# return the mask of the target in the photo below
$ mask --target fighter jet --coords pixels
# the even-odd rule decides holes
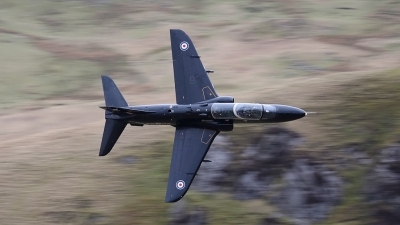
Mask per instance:
[[[132,126],[155,125],[169,125],[175,127],[175,133],[165,202],[177,202],[185,195],[194,179],[201,164],[210,161],[204,159],[214,139],[220,132],[233,130],[235,124],[246,123],[273,123],[297,120],[305,116],[306,112],[300,108],[284,105],[275,104],[235,103],[233,97],[227,96],[219,96],[215,90],[208,76],[209,71],[205,70],[200,58],[192,41],[186,33],[177,29],[170,29],[170,35],[174,74],[176,98],[176,103],[172,104],[142,105],[129,106],[111,78],[107,76],[102,76],[102,80],[105,102],[105,106],[100,106],[105,112],[105,126],[100,149],[99,156],[105,156],[111,151],[127,124]]]

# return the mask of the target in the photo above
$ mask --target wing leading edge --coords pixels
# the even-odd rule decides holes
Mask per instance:
[[[202,128],[182,127],[177,127],[176,129],[173,150],[171,160],[170,170],[167,189],[165,202],[175,202],[180,200],[187,192],[195,176],[214,139],[218,135],[219,131],[211,130]]]
[[[172,56],[173,60],[174,73],[176,97],[177,104],[189,104],[203,101],[218,97],[203,65],[193,43],[188,35],[181,30],[171,29],[170,32]]]

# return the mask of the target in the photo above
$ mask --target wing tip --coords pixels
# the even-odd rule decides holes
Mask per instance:
[[[185,35],[182,37],[189,38],[189,37],[183,30],[179,29],[170,29],[170,34],[172,35],[176,35],[177,38],[179,35]]]
[[[172,195],[170,196],[167,195],[165,201],[167,203],[171,203],[178,202],[181,198],[182,200],[183,194],[182,196],[174,197]]]
[[[102,149],[100,149],[99,154],[99,156],[105,156],[109,153],[107,152]]]
[[[110,79],[112,78],[107,75],[101,75],[101,78],[104,79]]]

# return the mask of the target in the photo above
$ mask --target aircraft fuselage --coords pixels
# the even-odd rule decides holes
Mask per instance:
[[[133,126],[154,125],[190,126],[195,127],[205,127],[216,130],[223,131],[229,131],[233,129],[233,123],[270,123],[285,122],[299,119],[305,116],[306,112],[301,109],[295,107],[283,105],[271,104],[245,103],[201,103],[185,105],[175,104],[141,105],[125,107],[126,111],[118,113],[118,109],[115,110],[113,114],[106,115],[106,118],[115,119],[122,119]],[[130,114],[128,110],[139,112]]]

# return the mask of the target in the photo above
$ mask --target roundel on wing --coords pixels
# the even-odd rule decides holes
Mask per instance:
[[[180,48],[182,51],[186,51],[189,47],[189,44],[185,41],[184,41],[180,43]]]
[[[185,185],[185,182],[183,180],[179,180],[178,182],[177,180],[176,187],[179,191],[180,190],[184,189]]]

